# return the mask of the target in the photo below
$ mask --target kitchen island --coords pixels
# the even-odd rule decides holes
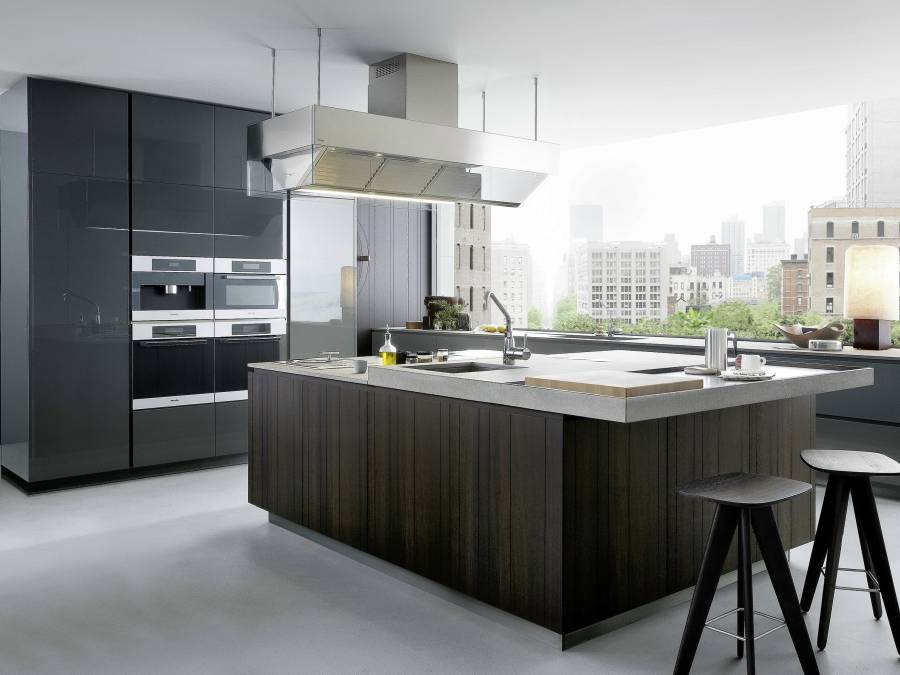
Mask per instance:
[[[610,371],[688,378],[681,370],[700,361],[697,356],[641,352],[605,351],[554,356],[534,355],[530,361],[504,367],[497,353],[457,354],[454,363],[383,367],[373,364],[365,374],[353,374],[349,368],[314,370],[285,363],[253,364],[250,376],[249,501],[269,512],[273,523],[299,526],[406,569],[554,632],[563,648],[636,616],[635,610],[694,585],[712,517],[712,508],[674,496],[676,486],[694,478],[731,471],[767,473],[811,481],[811,472],[800,460],[800,450],[815,445],[815,394],[871,385],[872,369],[830,370],[776,367],[776,378],[761,382],[730,382],[704,376],[701,389],[623,398],[525,386],[524,377]],[[778,507],[778,522],[786,549],[811,541],[815,527],[814,496],[810,494]]]

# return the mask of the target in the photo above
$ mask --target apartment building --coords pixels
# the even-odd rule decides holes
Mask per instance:
[[[715,238],[711,237],[710,242],[706,244],[692,245],[690,263],[700,276],[708,277],[715,276],[731,276],[733,269],[733,258],[731,245],[726,243],[719,244],[715,242]]]
[[[464,204],[456,204],[454,237],[455,295],[465,301],[473,327],[490,321],[490,308],[485,296],[491,288],[491,224],[490,209],[484,205]]]
[[[745,267],[745,263],[746,229],[745,222],[736,216],[730,216],[721,223],[721,244],[730,246],[731,264],[729,274],[738,274],[744,271]],[[696,264],[692,260],[692,265]]]
[[[779,265],[781,261],[789,256],[790,252],[790,247],[785,241],[757,241],[749,244],[747,248],[747,257],[746,270],[750,273],[757,272],[766,273],[771,268]]]
[[[855,244],[864,243],[870,244],[877,243],[900,247],[900,207],[849,207],[843,203],[829,203],[822,206],[811,208],[808,215],[809,247],[810,305],[811,310],[827,316],[843,317],[844,261],[846,250]]]
[[[698,274],[696,268],[681,266],[676,266],[669,269],[669,312],[682,311],[690,307],[705,307],[714,306],[729,299],[730,287],[730,278],[724,275],[710,276],[703,276]]]
[[[857,102],[849,107],[848,123],[846,129],[846,186],[848,207],[876,207],[900,204],[900,99],[883,99]]]
[[[643,242],[616,242],[606,243],[581,241],[573,244],[570,261],[574,268],[576,306],[579,313],[585,313],[602,322],[611,321],[628,324],[647,319],[664,319],[667,314],[666,293],[668,289],[668,266],[664,264],[665,252],[663,245]]]
[[[529,246],[509,239],[498,242],[493,242],[491,248],[491,287],[501,300],[512,318],[515,327],[527,327],[528,323],[527,317],[529,308],[533,300],[533,272],[532,259]],[[505,320],[498,308],[492,302],[491,313],[491,321],[496,324],[502,324]]]
[[[809,286],[810,288],[809,261],[807,257],[800,257],[796,254],[792,254],[790,258],[780,262],[781,284],[780,310],[782,314],[789,316],[799,315],[808,312],[810,308]]]

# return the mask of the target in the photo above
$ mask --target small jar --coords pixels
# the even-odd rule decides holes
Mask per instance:
[[[415,364],[418,362],[417,354],[414,352],[405,352],[405,361],[406,365]]]
[[[449,349],[442,348],[437,350],[435,354],[435,360],[438,362],[447,362],[449,358]]]
[[[433,356],[432,352],[428,351],[419,351],[417,354],[417,363],[431,363],[433,360]]]

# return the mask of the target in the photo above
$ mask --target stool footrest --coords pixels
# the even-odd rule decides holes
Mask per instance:
[[[704,627],[713,631],[727,636],[742,642],[747,640],[743,637],[712,625],[715,622],[739,612],[745,611],[744,608],[738,607],[727,611],[705,622]],[[777,623],[778,625],[754,637],[754,641],[762,638],[785,626],[786,622],[783,618],[774,616],[764,612],[754,610],[753,614],[766,618]]]
[[[838,567],[837,570],[840,571],[863,573],[871,580],[874,586],[873,588],[865,587],[835,586],[835,590],[843,590],[859,592],[876,593],[881,593],[881,589],[876,577],[869,571],[865,569]],[[824,565],[820,570],[823,576],[826,576],[826,569]]]

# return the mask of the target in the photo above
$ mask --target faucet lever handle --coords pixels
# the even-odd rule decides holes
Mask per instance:
[[[523,336],[523,340],[522,347],[523,350],[527,348],[527,343],[528,335],[526,332]]]

